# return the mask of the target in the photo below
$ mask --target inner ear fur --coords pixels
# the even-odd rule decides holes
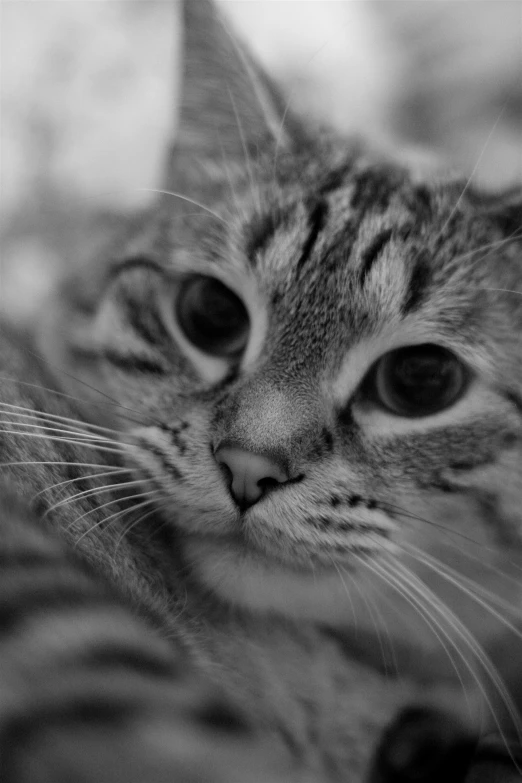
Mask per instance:
[[[182,66],[181,95],[176,134],[170,157],[167,187],[173,187],[180,181],[197,179],[213,164],[224,165],[228,162],[245,161],[245,157],[276,146],[286,149],[303,140],[305,135],[300,124],[287,108],[286,102],[271,80],[255,62],[246,48],[233,32],[230,24],[212,0],[181,0],[182,48]]]

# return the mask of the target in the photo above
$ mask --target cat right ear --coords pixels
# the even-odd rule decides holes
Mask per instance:
[[[244,46],[235,36],[214,2],[210,0],[181,0],[182,15],[183,67],[178,124],[174,146],[171,155],[167,186],[172,187],[181,180],[185,183],[200,180],[211,163],[223,165],[240,161],[244,163],[246,157],[264,150],[290,148],[306,139],[300,124],[291,114],[286,103],[269,78],[254,61]]]

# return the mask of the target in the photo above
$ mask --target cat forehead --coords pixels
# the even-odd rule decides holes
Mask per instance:
[[[473,262],[472,250],[496,239],[494,227],[476,213],[473,203],[462,197],[465,181],[419,181],[405,166],[346,153],[344,157],[315,151],[307,157],[282,156],[276,171],[273,159],[247,169],[244,165],[213,172],[213,185],[205,204],[218,218],[189,206],[178,221],[171,199],[166,204],[172,239],[167,262],[177,272],[215,274],[245,299],[255,322],[260,316],[267,325],[265,347],[275,360],[274,350],[295,361],[330,363],[364,338],[398,330],[404,322],[416,323],[415,341],[420,340],[422,323],[427,341],[446,334],[453,342],[457,334],[465,341],[479,316],[480,286],[474,285],[483,268]]]
[[[431,286],[440,287],[455,277],[455,258],[493,237],[494,231],[483,221],[478,221],[471,208],[458,204],[463,185],[459,182],[439,184],[418,182],[403,168],[386,163],[368,165],[353,163],[318,174],[316,167],[288,187],[270,185],[253,196],[251,185],[247,186],[247,204],[238,220],[228,256],[222,260],[225,265],[232,259],[238,269],[256,277],[270,293],[273,305],[284,300],[286,307],[294,299],[294,309],[324,308],[335,321],[334,305],[342,309],[357,302],[367,308],[376,299],[384,315],[392,300],[405,314],[415,310],[427,298]]]

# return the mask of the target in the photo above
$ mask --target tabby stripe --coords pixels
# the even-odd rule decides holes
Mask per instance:
[[[360,216],[369,211],[381,213],[388,209],[392,196],[404,183],[404,176],[394,169],[387,169],[381,166],[375,170],[371,168],[358,173],[355,179],[355,187],[351,199],[351,206]]]
[[[80,660],[82,665],[98,668],[123,668],[156,677],[171,677],[177,673],[173,661],[169,658],[161,658],[154,649],[132,646],[128,640],[122,640],[119,645],[103,646],[97,646],[85,653],[80,655]]]
[[[415,311],[424,303],[428,287],[431,281],[431,270],[425,253],[421,251],[416,256],[410,278],[408,288],[402,308],[403,316]]]
[[[136,302],[130,301],[126,301],[126,315],[130,325],[139,337],[149,344],[155,347],[162,345],[171,345],[172,339],[165,327],[164,323],[155,310],[153,306],[149,307],[137,306]]]
[[[175,478],[180,479],[184,478],[182,474],[177,467],[170,462],[167,455],[162,452],[160,448],[151,443],[147,441],[144,441],[144,447],[158,459],[167,472],[170,472]]]
[[[361,287],[364,287],[367,278],[374,264],[380,257],[384,249],[391,241],[393,230],[389,228],[382,231],[376,235],[368,246],[363,250],[361,260],[361,266],[359,274],[359,282]]]
[[[165,275],[165,270],[159,261],[149,256],[136,256],[116,263],[110,268],[107,278],[107,282],[111,283],[123,273],[127,274],[128,273],[135,269],[141,270],[143,268],[152,270],[161,275]]]
[[[246,241],[245,254],[251,265],[255,267],[257,255],[263,252],[277,231],[289,217],[280,210],[276,212],[254,217],[248,229],[248,237]]]
[[[161,375],[165,375],[167,371],[163,365],[151,358],[129,354],[122,354],[110,349],[104,350],[104,358],[119,369],[131,373],[135,373]]]
[[[325,200],[321,200],[312,205],[308,218],[309,228],[309,234],[305,242],[299,259],[296,266],[296,277],[300,274],[303,266],[310,256],[318,237],[325,225],[328,213],[328,205]]]
[[[107,600],[106,596],[85,576],[73,571],[61,572],[56,570],[56,566],[48,564],[46,568],[33,569],[16,574],[10,571],[8,578],[0,581],[0,626],[4,632],[9,630],[19,622],[27,620],[29,615],[59,608],[70,608],[72,604],[79,606]]]
[[[31,569],[37,566],[48,565],[51,560],[55,562],[63,562],[63,552],[57,550],[53,556],[46,552],[29,552],[25,550],[0,550],[0,569],[3,577],[5,573],[6,569],[12,568],[17,569],[22,568]]]
[[[515,392],[511,390],[505,392],[505,396],[510,403],[516,408],[518,413],[522,416],[522,397]]]
[[[353,158],[340,168],[327,173],[319,188],[319,194],[322,196],[332,193],[343,186],[352,172],[354,163],[357,159],[357,155],[354,155]]]

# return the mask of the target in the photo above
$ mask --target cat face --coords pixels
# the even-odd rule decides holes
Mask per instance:
[[[518,211],[504,199],[485,196],[452,176],[426,175],[324,133],[314,134],[289,115],[273,88],[222,26],[210,3],[185,3],[186,75],[176,146],[170,156],[164,195],[115,254],[66,287],[47,349],[84,385],[68,385],[85,398],[86,382],[119,403],[110,422],[121,430],[130,463],[156,499],[158,513],[177,530],[188,565],[204,584],[237,603],[327,618],[347,615],[346,589],[355,612],[368,618],[367,598],[392,592],[399,604],[419,575],[451,592],[453,568],[470,578],[487,568],[494,583],[499,550],[521,545],[522,298],[515,293],[521,277]],[[495,590],[512,598],[514,587],[503,578]],[[101,416],[94,391],[90,416]]]

